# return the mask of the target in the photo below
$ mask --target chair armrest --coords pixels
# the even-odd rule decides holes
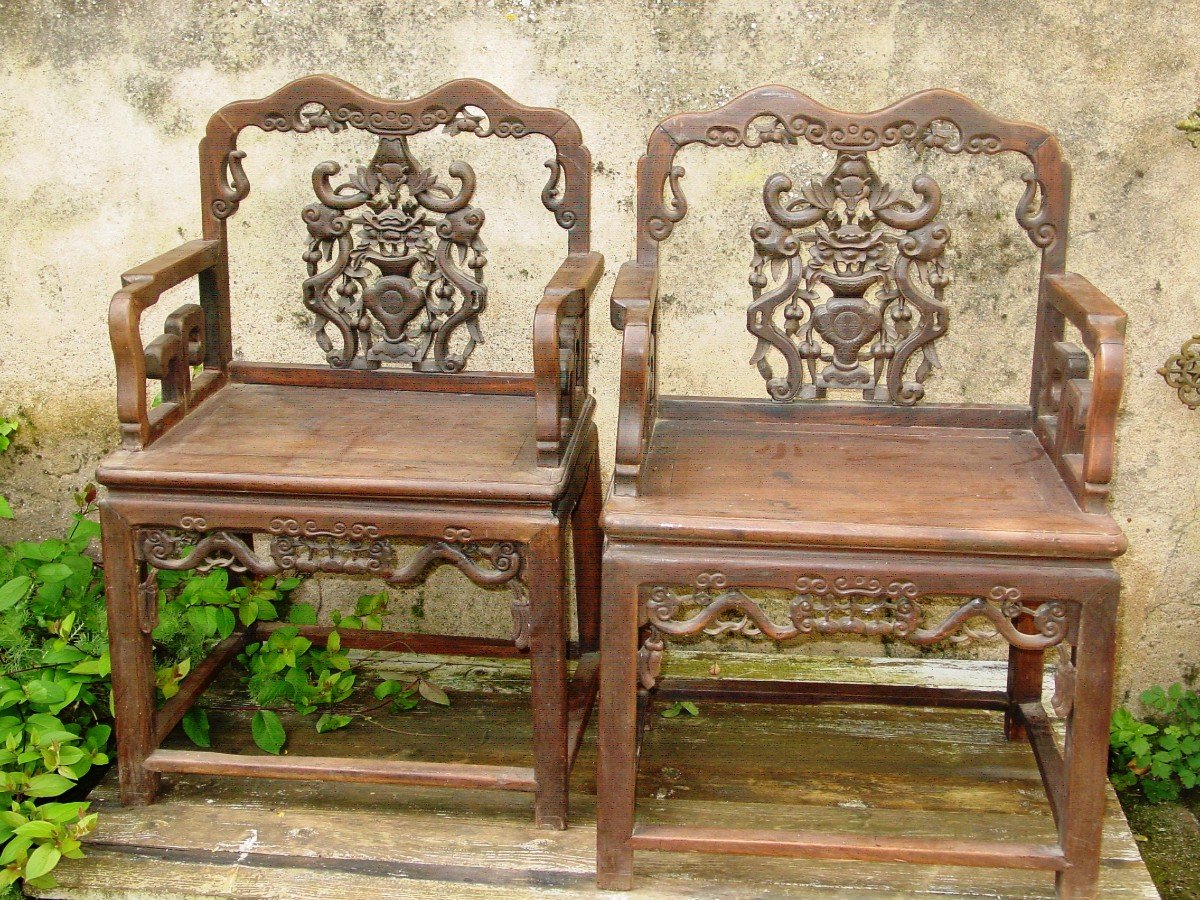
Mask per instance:
[[[658,273],[657,266],[644,266],[633,260],[624,264],[619,271],[613,290],[610,305],[610,320],[613,328],[619,330],[624,329],[630,310],[649,306],[647,311],[650,315],[657,301],[658,291]]]
[[[637,496],[640,472],[657,413],[657,373],[655,363],[656,338],[657,268],[630,262],[621,267],[612,295],[610,315],[613,326],[623,332],[613,493],[620,496]]]
[[[215,266],[219,260],[219,241],[196,240],[186,243],[124,273],[121,288],[113,297],[109,309],[109,331],[115,359],[117,380],[117,403],[123,449],[142,449],[186,411],[190,396],[211,391],[219,374],[209,372],[203,386],[198,382],[195,390],[189,390],[190,362],[202,353],[203,329],[194,304],[177,310],[168,321],[166,334],[152,342],[149,352],[143,346],[140,331],[140,318],[144,311],[157,302],[162,293]],[[168,382],[172,385],[174,395],[151,413],[147,410],[146,385],[149,366],[150,376],[163,379],[165,396]]]
[[[1053,383],[1055,371],[1061,372],[1059,386],[1049,385],[1058,409],[1039,408],[1040,432],[1053,437],[1052,449],[1061,470],[1065,469],[1073,488],[1085,507],[1100,512],[1113,471],[1116,433],[1116,420],[1124,381],[1126,314],[1120,307],[1082,276],[1068,273],[1046,277],[1049,303],[1079,330],[1083,342],[1092,355],[1092,372],[1090,380],[1085,377],[1088,368],[1086,359],[1060,364],[1050,375]],[[1059,344],[1054,348],[1059,357],[1071,356],[1070,344]]]
[[[581,412],[588,390],[587,372],[588,358],[588,302],[604,270],[603,256],[596,252],[568,255],[548,284],[534,315],[533,343],[536,420],[537,464],[541,466],[556,466],[560,464],[564,447]]]

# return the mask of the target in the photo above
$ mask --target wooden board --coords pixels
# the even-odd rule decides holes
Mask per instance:
[[[566,832],[541,831],[533,827],[530,796],[520,793],[170,776],[162,800],[148,808],[120,808],[112,775],[92,793],[102,823],[89,842],[87,859],[60,865],[60,887],[41,896],[72,898],[154,897],[371,898],[580,897],[597,895],[592,883],[594,856],[594,742],[588,736],[572,779],[572,827]],[[784,706],[704,703],[697,719],[654,717],[639,770],[639,814],[646,823],[867,832],[992,840],[1051,841],[1055,831],[1028,745],[1004,741],[999,713],[869,706]],[[637,896],[653,898],[714,897],[730,898],[922,896],[1053,897],[1052,876],[1030,871],[734,857],[642,852],[636,857]],[[521,661],[408,659],[392,660],[390,668],[423,669],[444,662],[431,676],[452,691],[454,706],[356,724],[338,735],[317,736],[309,724],[288,723],[291,752],[528,766],[530,728]],[[764,677],[764,667],[788,678],[885,681],[994,688],[1003,683],[1002,664],[887,659],[880,664],[725,653],[720,656],[723,674]],[[1104,897],[1158,897],[1115,799],[1109,796],[1101,890]],[[251,753],[247,711],[212,710],[215,750]],[[707,673],[712,655],[672,651],[668,672],[692,677]],[[204,702],[224,706],[245,701],[218,684]],[[176,734],[168,746],[185,746]]]

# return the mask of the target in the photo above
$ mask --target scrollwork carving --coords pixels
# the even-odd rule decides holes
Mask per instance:
[[[660,214],[651,218],[647,224],[651,235],[654,239],[659,241],[664,240],[670,235],[675,225],[685,217],[688,205],[679,182],[685,174],[683,167],[675,166],[668,172],[668,185],[672,196],[672,200],[665,200],[660,208]]]
[[[1169,386],[1176,389],[1180,401],[1193,411],[1200,406],[1200,335],[1195,335],[1182,344],[1179,352],[1169,357],[1163,366],[1157,370]]]
[[[320,202],[307,206],[301,214],[311,238],[304,256],[309,276],[304,283],[304,305],[317,316],[313,332],[330,365],[337,368],[375,369],[385,362],[409,364],[418,371],[459,372],[482,337],[478,320],[486,305],[487,291],[482,282],[486,248],[479,236],[485,217],[483,211],[470,205],[476,182],[474,171],[464,162],[451,163],[449,174],[460,182],[457,190],[450,189],[412,157],[404,136],[382,138],[373,160],[335,187],[330,180],[342,170],[337,162],[322,162],[313,171],[313,188]],[[450,347],[459,327],[466,327],[466,338],[456,350]]]
[[[1026,188],[1017,206],[1016,217],[1018,223],[1027,233],[1031,241],[1040,248],[1044,248],[1053,243],[1057,230],[1051,220],[1051,211],[1045,203],[1045,188],[1036,176],[1030,173],[1023,173],[1022,178],[1026,183]],[[1035,201],[1038,208],[1034,211]]]
[[[786,623],[776,623],[759,603],[741,589],[727,587],[724,575],[703,574],[689,593],[680,593],[664,585],[654,588],[647,602],[647,614],[653,629],[670,636],[739,634],[748,637],[764,636],[778,642],[810,634],[851,634],[892,637],[920,645],[935,644],[969,628],[972,621],[983,617],[1009,644],[1025,649],[1046,649],[1063,641],[1067,633],[1067,604],[1051,600],[1030,608],[1023,603],[1019,590],[998,585],[985,597],[970,598],[941,620],[926,627],[926,612],[919,600],[921,592],[914,583],[900,579],[888,581],[863,576],[840,577],[831,581],[811,575],[796,580]],[[1025,615],[1031,618],[1036,632],[1030,635],[1018,630],[1014,622]],[[676,614],[686,608],[699,608],[689,618],[677,619]]]
[[[211,206],[213,215],[219,219],[226,219],[236,212],[240,204],[249,194],[250,184],[242,165],[246,152],[239,150],[233,150],[228,153],[224,162],[222,175],[216,185],[217,197],[213,199]]]
[[[939,364],[933,342],[946,333],[949,315],[942,297],[950,281],[941,259],[950,236],[949,227],[935,219],[941,206],[941,189],[931,177],[919,174],[911,185],[920,202],[914,203],[880,180],[863,153],[841,152],[830,174],[811,178],[795,192],[790,177],[779,172],[768,179],[762,192],[769,221],[756,223],[750,231],[754,249],[749,280],[754,298],[747,311],[747,329],[759,339],[751,360],[765,380],[769,395],[776,401],[824,398],[829,390],[860,390],[864,398],[913,406],[924,394],[923,383]],[[786,374],[776,378],[768,358],[773,349],[785,358]],[[922,358],[911,380],[904,377],[910,360],[916,353]]]
[[[226,530],[209,530],[203,517],[184,516],[179,529],[163,528],[143,529],[138,540],[142,558],[150,567],[178,571],[193,569],[206,571],[219,567],[263,577],[287,571],[376,576],[395,586],[406,586],[422,581],[434,566],[445,563],[455,566],[475,584],[487,587],[500,586],[519,577],[522,559],[519,544],[507,541],[475,541],[468,529],[448,527],[440,540],[425,544],[402,566],[396,567],[394,545],[374,524],[337,522],[328,527],[288,518],[275,518],[268,526],[270,559],[261,559],[244,539]]]
[[[541,200],[546,209],[553,213],[559,226],[566,229],[572,228],[576,223],[577,217],[575,212],[570,209],[564,209],[565,193],[560,185],[563,179],[563,167],[556,156],[544,164],[550,171],[550,176],[541,193]]]

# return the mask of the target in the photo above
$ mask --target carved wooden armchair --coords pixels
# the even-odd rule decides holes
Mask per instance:
[[[604,261],[589,249],[590,157],[575,122],[559,110],[524,107],[484,81],[456,80],[412,101],[380,100],[328,75],[299,79],[265,99],[233,103],[213,115],[201,147],[203,236],[126,273],[110,308],[122,444],[99,468],[109,494],[101,506],[122,801],[151,803],[163,773],[235,774],[259,777],[481,787],[533,792],[539,825],[565,828],[568,776],[594,697],[597,675],[599,543],[597,443],[587,379],[587,306]],[[150,634],[157,617],[155,569],[227,568],[260,576],[284,572],[366,574],[400,587],[419,582],[432,567],[451,564],[478,585],[513,591],[513,641],[345,631],[343,647],[532,656],[533,768],[402,761],[253,756],[158,748],[223,665],[273,627],[268,623],[234,633],[188,676],[177,695],[156,710]],[[270,132],[361,129],[379,137],[375,155],[343,176],[336,162],[322,162],[311,175],[317,201],[302,209],[296,254],[308,266],[301,292],[329,367],[234,361],[231,344],[227,224],[250,191],[236,137],[250,126]],[[567,234],[567,253],[533,313],[534,373],[464,372],[484,325],[484,212],[471,204],[477,176],[466,162],[450,164],[451,184],[420,165],[408,141],[439,126],[452,134],[510,138],[542,135],[555,145],[542,201]],[[202,303],[186,305],[167,318],[165,333],[143,348],[138,319],[169,288],[197,275]],[[570,520],[576,563],[580,658],[569,682],[565,567]],[[146,378],[162,381],[162,405],[148,409]],[[305,626],[301,634],[321,645],[330,629]],[[415,556],[405,557],[401,544],[420,545]]]
[[[1127,543],[1104,506],[1113,463],[1115,417],[1122,387],[1124,312],[1088,282],[1065,271],[1070,173],[1055,138],[1040,127],[996,118],[954,92],[927,91],[865,116],[833,111],[788,88],[763,86],[714,111],[671,116],[655,129],[639,165],[637,258],[622,267],[612,295],[612,322],[624,334],[615,477],[602,519],[605,535],[600,734],[598,871],[601,887],[629,888],[634,849],[1041,868],[1054,873],[1062,896],[1092,896],[1096,892],[1119,581],[1111,563]],[[1059,829],[1058,846],[635,824],[635,776],[646,697],[638,689],[668,700],[694,696],[805,703],[818,699],[1003,710],[1008,737],[1030,739]],[[938,219],[942,192],[933,177],[917,175],[908,191],[882,183],[871,152],[900,144],[950,153],[1022,153],[1033,166],[1015,218],[1042,254],[1030,405],[919,404],[951,317],[950,273],[942,258],[951,233]],[[806,141],[837,153],[831,170],[801,182],[782,172],[765,180],[765,219],[751,228],[747,356],[764,378],[769,400],[658,396],[656,368],[658,249],[687,211],[675,154],[690,143],[719,148]],[[999,636],[1010,644],[1007,692],[658,678],[664,639],[703,632],[787,640],[813,634],[883,635],[925,646],[953,637]],[[1065,753],[1056,747],[1041,700],[1043,653],[1058,653],[1058,709],[1068,717]],[[759,589],[778,589],[789,613],[772,617]],[[1086,350],[1064,339],[1067,321],[1079,329]],[[867,402],[835,402],[834,394],[855,393]]]

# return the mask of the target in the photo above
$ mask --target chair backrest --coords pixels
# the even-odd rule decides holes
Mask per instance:
[[[752,357],[775,401],[821,399],[831,390],[860,390],[864,399],[911,406],[924,396],[923,384],[938,364],[935,342],[948,332],[949,312],[944,296],[951,279],[942,260],[951,232],[938,218],[942,195],[936,180],[922,173],[912,180],[911,192],[883,183],[873,164],[872,152],[899,145],[954,154],[1022,153],[1034,166],[1015,212],[1017,221],[1041,252],[1041,277],[1031,405],[1035,407],[1052,363],[1052,346],[1063,338],[1063,317],[1047,302],[1046,276],[1063,272],[1067,240],[1070,172],[1054,136],[1038,126],[999,119],[960,95],[940,89],[918,93],[884,109],[863,115],[835,111],[788,87],[766,86],[747,92],[717,110],[672,116],[655,128],[639,165],[637,257],[642,266],[657,267],[660,245],[688,212],[675,155],[689,144],[747,148],[804,142],[836,152],[831,170],[798,183],[785,173],[770,175],[762,189],[766,218],[752,227],[749,237],[751,294],[746,327],[758,341]],[[781,356],[784,366],[777,372],[771,362]]]
[[[575,122],[560,110],[522,106],[488,83],[469,79],[450,82],[415,100],[393,101],[376,98],[333,76],[319,75],[295,80],[267,98],[230,103],[211,117],[200,151],[204,237],[221,243],[213,296],[205,297],[206,366],[224,369],[232,357],[226,225],[251,190],[236,139],[244,128],[297,133],[362,129],[379,137],[373,157],[343,174],[339,162],[321,162],[311,173],[316,201],[301,211],[309,242],[301,251],[309,273],[303,284],[303,304],[316,316],[316,339],[332,368],[371,370],[392,362],[423,372],[451,373],[462,371],[480,338],[479,317],[486,307],[484,211],[472,205],[477,175],[467,162],[453,162],[447,170],[453,185],[418,162],[408,139],[440,127],[452,134],[508,138],[542,135],[554,143],[555,153],[541,201],[568,235],[568,252],[581,254],[589,249],[590,156]]]

